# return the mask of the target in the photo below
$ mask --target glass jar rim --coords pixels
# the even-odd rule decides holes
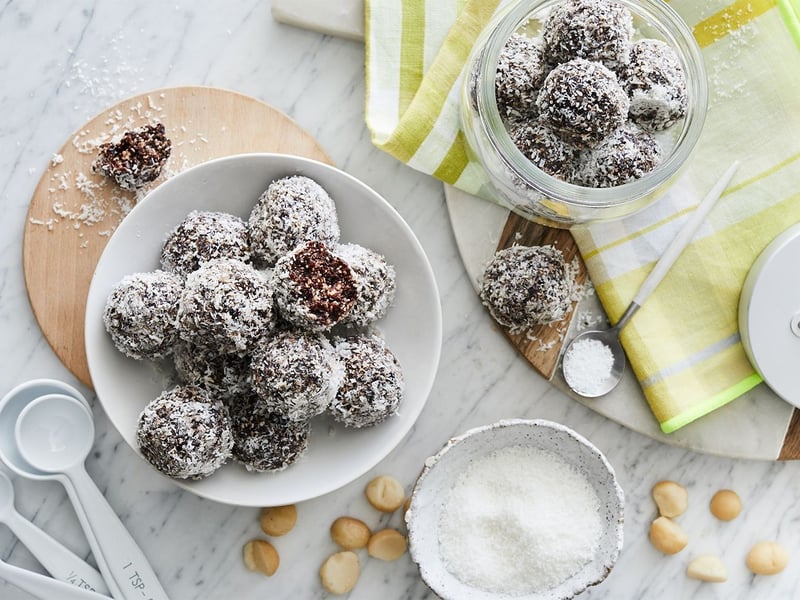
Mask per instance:
[[[691,31],[677,12],[662,0],[614,0],[630,9],[634,15],[646,17],[649,25],[653,26],[676,51],[686,74],[688,104],[679,134],[670,153],[654,170],[642,177],[618,186],[601,188],[584,187],[558,179],[542,171],[519,150],[512,140],[500,115],[496,101],[494,82],[499,57],[507,39],[527,21],[532,13],[564,0],[520,0],[500,12],[489,26],[490,31],[484,45],[477,58],[476,107],[488,139],[505,167],[533,188],[567,205],[597,208],[625,205],[648,194],[669,180],[688,158],[701,134],[708,104],[707,80],[702,55]]]

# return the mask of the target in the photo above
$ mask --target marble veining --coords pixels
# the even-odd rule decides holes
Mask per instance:
[[[458,254],[440,183],[408,168],[372,147],[364,121],[363,45],[275,23],[265,0],[241,0],[233,3],[143,0],[135,3],[67,0],[60,2],[7,2],[0,5],[0,201],[3,217],[0,221],[0,393],[31,377],[54,377],[78,385],[47,346],[30,310],[22,273],[22,235],[29,199],[54,152],[91,116],[128,95],[166,86],[193,84],[219,86],[255,96],[286,112],[320,141],[335,163],[383,194],[411,225],[431,260],[443,303],[444,338],[439,372],[427,405],[414,429],[386,459],[364,476],[337,491],[299,505],[298,525],[289,535],[273,540],[281,556],[281,567],[271,579],[247,571],[241,561],[241,545],[260,534],[256,509],[231,507],[199,499],[156,474],[120,438],[89,391],[96,420],[97,438],[86,468],[144,550],[172,599],[326,598],[317,574],[320,563],[336,548],[327,533],[331,521],[342,514],[360,517],[373,527],[402,527],[400,515],[379,515],[367,505],[362,492],[367,480],[379,473],[390,473],[410,487],[426,457],[436,452],[449,437],[472,427],[511,417],[547,418],[566,424],[585,436],[607,454],[626,493],[625,547],[609,579],[581,597],[604,600],[709,598],[788,599],[800,595],[800,534],[800,464],[763,462],[710,456],[671,446],[625,429],[565,396],[534,372],[501,335],[478,300]],[[64,492],[57,483],[30,482],[14,476],[17,509],[81,556],[93,559]],[[662,477],[676,479],[689,487],[690,509],[679,520],[691,537],[689,547],[677,556],[663,557],[647,541],[647,526],[656,514],[649,488]],[[362,575],[350,599],[433,599],[407,555],[389,564],[362,555]],[[786,572],[774,577],[753,577],[743,565],[749,546],[762,539],[777,539],[788,548],[791,562]],[[729,581],[721,584],[698,583],[684,576],[687,560],[699,553],[718,553],[729,567]],[[707,510],[708,501],[715,490],[728,487],[740,492],[744,513],[732,523],[718,523]],[[4,526],[0,526],[0,559],[41,572],[41,567]],[[28,600],[31,596],[0,581],[0,599]]]

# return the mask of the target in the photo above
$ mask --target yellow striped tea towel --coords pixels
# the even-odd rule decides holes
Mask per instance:
[[[800,218],[800,0],[673,0],[669,2],[693,30],[703,54],[709,81],[709,108],[703,134],[681,178],[656,204],[625,220],[572,229],[601,302],[612,321],[618,319],[658,257],[717,177],[736,159],[742,162],[735,180],[664,281],[623,332],[623,344],[652,411],[666,433],[672,432],[743,394],[761,381],[747,360],[739,339],[737,317],[738,299],[745,276],[755,258],[774,237]],[[367,91],[366,119],[374,144],[412,167],[474,194],[482,195],[486,176],[468,157],[459,120],[459,90],[462,70],[473,43],[500,4],[498,0],[366,0]]]

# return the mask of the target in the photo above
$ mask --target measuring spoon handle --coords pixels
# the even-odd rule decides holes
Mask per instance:
[[[77,502],[81,505],[97,547],[96,552],[102,555],[102,559],[121,594],[123,600],[168,600],[168,596],[159,582],[155,573],[141,550],[84,468],[83,464],[78,464],[65,473],[75,492]]]
[[[83,589],[89,589],[102,594],[108,594],[109,590],[100,573],[48,534],[15,511],[11,511],[6,522],[10,529],[49,573],[55,578]]]
[[[643,283],[632,302],[641,306],[663,279],[695,234],[730,182],[740,163],[736,161],[729,167],[689,217],[685,224],[665,250],[652,270]]]
[[[8,582],[42,600],[108,600],[108,597],[89,590],[80,588],[22,568],[0,561],[0,577]]]

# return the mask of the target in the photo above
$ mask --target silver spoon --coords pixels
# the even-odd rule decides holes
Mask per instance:
[[[108,594],[108,588],[99,572],[41,529],[17,512],[14,505],[14,490],[12,482],[4,473],[0,472],[0,522],[4,522],[49,573],[55,578],[84,589],[90,589],[102,594]]]
[[[619,338],[622,329],[661,282],[685,248],[729,184],[740,163],[736,161],[728,168],[691,215],[684,226],[667,247],[619,320],[614,326],[606,330],[588,330],[575,337],[566,348],[562,362],[562,370],[567,384],[573,392],[583,397],[590,398],[600,397],[614,389],[621,379],[626,363],[625,353]],[[571,365],[576,356],[573,352],[578,342],[585,342],[594,339],[609,349],[613,362],[608,375],[595,387],[586,390],[581,384],[576,374],[581,365]]]

